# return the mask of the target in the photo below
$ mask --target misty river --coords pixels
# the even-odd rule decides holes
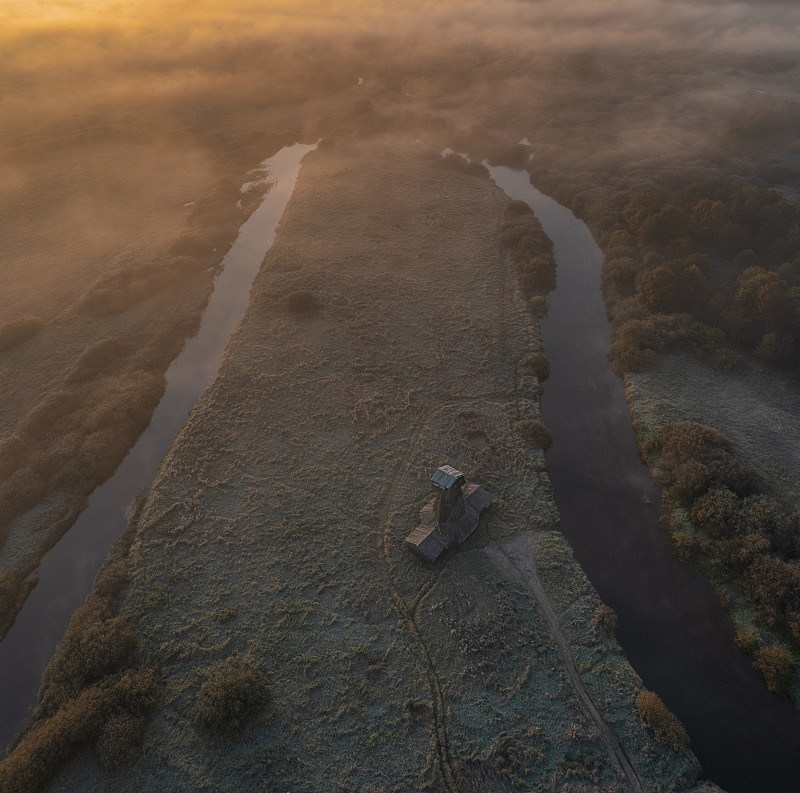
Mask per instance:
[[[111,478],[93,492],[88,505],[74,525],[44,559],[39,569],[39,581],[0,646],[0,746],[4,750],[23,726],[32,711],[45,667],[69,624],[72,614],[82,605],[111,546],[124,530],[129,516],[125,513],[137,493],[149,489],[160,463],[203,391],[213,380],[227,344],[249,302],[250,287],[272,242],[283,211],[293,192],[302,158],[317,145],[293,144],[264,162],[258,172],[272,183],[260,206],[241,227],[237,239],[224,259],[198,333],[189,340],[167,371],[167,388],[144,433]]]
[[[531,186],[527,172],[491,166],[491,176],[510,198],[527,202],[554,243],[558,286],[548,297],[551,313],[542,323],[544,350],[551,366],[542,401],[543,418],[555,438],[546,458],[564,533],[600,597],[619,614],[618,639],[634,669],[686,726],[693,750],[703,767],[703,775],[733,793],[768,790],[772,793],[796,793],[800,776],[800,714],[788,701],[768,692],[750,659],[735,646],[733,626],[705,580],[696,571],[680,564],[658,522],[660,498],[640,454],[622,383],[605,357],[611,335],[599,284],[603,257],[587,226],[566,209]]]

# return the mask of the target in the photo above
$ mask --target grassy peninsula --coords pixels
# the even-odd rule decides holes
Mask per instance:
[[[39,716],[0,771],[0,778],[19,781],[43,771],[24,763],[62,711],[93,691],[116,691],[128,676],[153,671],[157,693],[126,711],[130,731],[122,731],[114,702],[54,766],[44,790],[138,790],[151,786],[173,790],[316,790],[330,786],[363,790],[688,790],[694,788],[698,765],[656,704],[640,698],[643,688],[613,638],[613,614],[606,613],[559,532],[543,451],[520,434],[518,422],[539,420],[540,366],[539,327],[520,284],[518,265],[500,243],[507,199],[486,178],[442,167],[425,147],[398,136],[333,140],[308,157],[275,241],[253,290],[252,302],[212,387],[205,393],[160,469],[159,476],[100,576],[93,598],[106,597],[99,619],[74,622],[71,631],[94,636],[114,624],[131,646],[98,677],[64,678],[64,655],[55,658],[46,679],[61,683],[61,704],[44,690]],[[429,474],[444,461],[458,465],[493,494],[494,504],[469,542],[431,566],[410,555],[402,543],[429,494]],[[126,749],[126,763],[119,769],[102,748],[115,740]],[[119,587],[107,592],[108,569],[116,567]]]

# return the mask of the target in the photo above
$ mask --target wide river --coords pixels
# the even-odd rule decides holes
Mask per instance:
[[[236,240],[225,257],[197,335],[189,340],[167,371],[167,387],[149,425],[113,476],[92,494],[87,507],[71,529],[47,555],[39,568],[40,580],[0,646],[0,755],[25,723],[35,703],[42,675],[75,610],[83,603],[114,540],[122,534],[127,522],[126,509],[137,493],[150,487],[161,461],[204,389],[212,382],[229,339],[249,303],[250,288],[273,241],[278,223],[293,192],[302,157],[316,146],[298,144],[282,149],[258,168],[258,176],[272,184],[263,201],[242,226]]]
[[[648,688],[655,690],[686,727],[705,776],[732,793],[797,793],[800,789],[800,713],[787,701],[769,693],[747,657],[735,646],[733,627],[704,578],[677,561],[669,540],[658,526],[660,498],[639,453],[622,381],[614,375],[606,356],[610,333],[599,283],[603,257],[585,224],[566,209],[533,188],[526,173],[493,166],[491,176],[509,197],[528,202],[554,244],[558,268],[558,287],[549,297],[550,315],[542,324],[544,347],[551,369],[542,400],[543,417],[555,437],[547,458],[564,534],[601,597],[619,616],[618,638],[629,660]],[[644,504],[643,494],[652,501],[652,507]]]

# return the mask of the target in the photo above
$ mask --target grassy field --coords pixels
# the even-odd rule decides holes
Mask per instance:
[[[639,784],[653,791],[689,790],[695,783],[697,763],[687,750],[670,751],[637,716],[632,703],[642,686],[612,637],[594,621],[597,598],[560,534],[543,452],[525,442],[514,427],[519,420],[540,418],[538,379],[520,361],[541,350],[540,334],[497,236],[506,199],[488,180],[441,168],[424,146],[396,137],[330,141],[307,159],[274,245],[253,288],[252,301],[212,387],[205,393],[160,469],[158,478],[107,566],[123,564],[130,579],[113,611],[133,629],[138,648],[124,663],[160,669],[162,692],[144,732],[141,755],[125,770],[107,770],[101,749],[81,748],[45,788],[49,790],[268,790],[613,791],[631,789],[608,746],[623,747]],[[469,541],[431,566],[410,555],[402,543],[429,495],[431,472],[447,461],[491,492],[494,503]],[[221,733],[206,731],[208,698],[222,687],[220,668],[266,680],[269,695],[240,701],[242,720]],[[587,711],[582,695],[589,696],[597,714]],[[203,722],[197,722],[202,688]]]
[[[756,471],[766,484],[769,493],[790,512],[798,507],[798,478],[800,471],[800,397],[795,381],[753,358],[746,359],[739,369],[731,373],[723,373],[689,355],[666,355],[651,371],[627,374],[628,396],[633,405],[645,438],[651,437],[656,427],[668,423],[690,420],[715,427],[732,441],[734,454],[745,464]]]

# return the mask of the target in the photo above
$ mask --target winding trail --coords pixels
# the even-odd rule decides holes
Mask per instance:
[[[507,541],[491,543],[483,549],[496,566],[512,577],[523,581],[531,590],[547,622],[555,645],[574,691],[583,704],[586,712],[596,725],[610,757],[634,793],[645,793],[648,789],[614,731],[609,726],[594,703],[576,667],[565,636],[562,631],[557,617],[537,574],[534,557],[530,545],[524,542],[529,538],[524,536]],[[520,547],[520,540],[525,544]]]

